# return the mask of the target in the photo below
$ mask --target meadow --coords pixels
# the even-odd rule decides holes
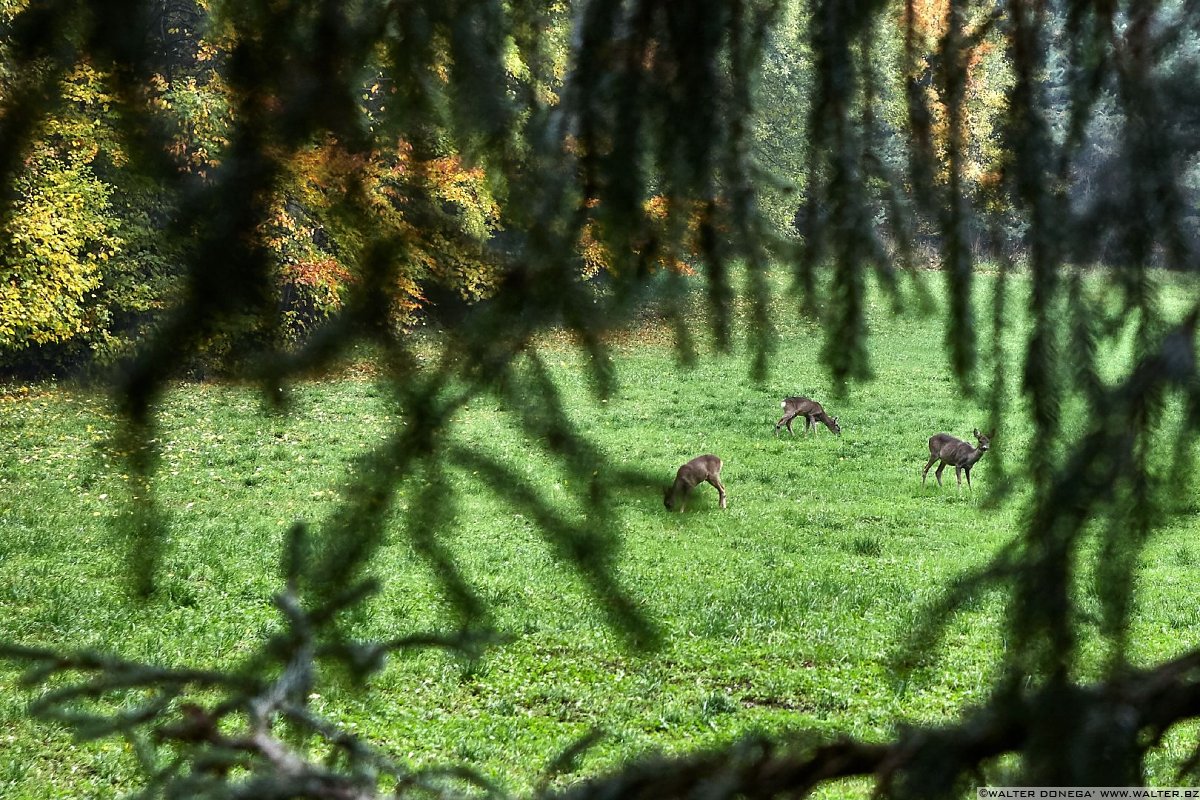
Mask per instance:
[[[943,430],[964,439],[987,423],[985,400],[966,396],[945,367],[943,322],[909,312],[897,316],[879,296],[869,307],[874,378],[839,395],[819,363],[822,333],[782,295],[775,301],[779,343],[767,381],[752,381],[743,344],[727,355],[704,353],[694,368],[681,367],[669,335],[652,321],[612,340],[619,389],[605,400],[595,398],[583,356],[564,337],[548,336],[541,350],[577,426],[611,464],[661,474],[661,483],[617,493],[613,501],[624,534],[617,569],[620,581],[664,633],[664,645],[650,653],[630,649],[609,625],[578,577],[557,562],[531,519],[462,470],[451,475],[459,512],[445,539],[511,641],[470,662],[438,651],[394,657],[365,694],[335,680],[320,688],[313,706],[372,743],[413,764],[469,763],[509,792],[529,791],[555,754],[597,727],[605,734],[559,785],[612,769],[633,757],[713,746],[756,733],[883,740],[904,722],[939,722],[985,697],[1004,646],[1004,596],[983,595],[950,623],[941,645],[910,673],[896,669],[896,655],[922,613],[958,574],[981,564],[1019,533],[1029,493],[1021,467],[1030,435],[1018,388],[1023,278],[1013,284],[1008,404],[992,449],[973,470],[974,491],[920,480],[929,435]],[[396,422],[386,389],[366,368],[294,386],[288,414],[272,412],[254,388],[216,383],[178,384],[161,406],[157,492],[169,525],[158,591],[148,602],[130,597],[125,544],[111,524],[126,508],[130,486],[123,462],[109,451],[117,416],[104,395],[66,386],[7,387],[0,408],[0,639],[42,645],[95,648],[161,664],[231,664],[279,624],[270,596],[280,588],[279,560],[285,530],[298,518],[318,526],[337,511],[354,457],[384,439]],[[137,788],[135,758],[121,741],[75,742],[61,729],[23,716],[30,695],[15,685],[16,669],[0,667],[0,794],[6,798],[115,797]],[[1162,526],[1145,554],[1130,642],[1137,663],[1150,664],[1195,645],[1200,632],[1200,597],[1194,590],[1200,555],[1198,507],[1185,503]],[[405,484],[374,570],[384,585],[357,623],[361,635],[391,637],[444,625],[450,614],[426,566],[403,535],[407,499],[420,487]],[[499,399],[485,394],[459,412],[449,433],[458,444],[503,457],[569,514],[574,502],[568,479],[513,423]],[[703,452],[722,457],[730,507],[722,512],[712,487],[698,486],[683,515],[664,511],[661,491],[681,463]],[[782,396],[815,396],[841,423],[843,435],[772,435]],[[1106,358],[1110,377],[1127,367],[1128,349],[1114,346]],[[853,782],[829,789],[826,796],[870,795],[867,783]],[[1178,760],[1189,745],[1182,732],[1167,739],[1163,752]],[[1098,605],[1084,573],[1078,591],[1085,615]],[[1168,307],[1195,291],[1191,285],[1166,283]],[[1153,782],[1174,785],[1175,776],[1157,770]],[[1104,644],[1087,644],[1099,666]]]

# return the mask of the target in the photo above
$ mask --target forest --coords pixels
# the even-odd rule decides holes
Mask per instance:
[[[230,152],[241,102],[228,74],[238,43],[238,15],[218,4],[161,1],[141,9],[145,81],[122,90],[93,58],[79,57],[69,64],[21,63],[12,35],[6,41],[4,95],[53,90],[53,102],[29,129],[3,267],[0,366],[9,376],[28,378],[98,373],[120,361],[187,295],[184,249],[194,233],[177,228],[188,187],[211,183]],[[831,211],[806,195],[809,182],[834,179],[811,155],[810,130],[838,114],[854,115],[862,222],[877,231],[855,256],[913,270],[934,267],[947,233],[936,213],[908,213],[896,193],[911,193],[916,179],[931,192],[955,192],[982,212],[956,221],[964,252],[955,258],[994,258],[997,247],[1017,257],[1023,222],[1002,182],[1015,155],[1005,116],[1016,75],[1001,27],[1004,4],[959,4],[931,0],[883,6],[861,39],[858,84],[817,100],[862,105],[831,114],[814,104],[812,8],[795,1],[755,10],[762,28],[748,85],[745,154],[754,160],[754,201],[764,229],[754,232],[775,258],[795,259],[807,225],[828,223]],[[490,296],[504,275],[503,260],[520,256],[521,242],[494,174],[479,151],[488,130],[460,138],[451,109],[405,85],[388,54],[380,52],[325,78],[348,86],[306,86],[314,103],[340,103],[338,125],[283,146],[254,236],[270,269],[255,303],[239,309],[222,331],[207,335],[183,371],[196,375],[233,370],[239,351],[300,345],[344,307],[352,287],[366,280],[361,263],[368,236],[345,218],[342,200],[353,190],[379,226],[410,244],[389,285],[389,319],[398,332],[453,319],[462,307]],[[1080,217],[1097,214],[1122,182],[1118,86],[1098,85],[1085,127],[1070,117],[1065,99],[1081,77],[1066,45],[1075,11],[1048,8],[1045,36],[1055,41],[1036,80],[1047,105],[1044,132],[1062,147],[1074,136],[1069,168],[1071,204]],[[495,61],[489,87],[512,102],[511,114],[558,107],[570,61],[570,27],[580,12],[565,3],[548,3],[524,23],[538,39],[536,55],[523,51],[512,30],[505,41],[453,41],[432,30],[421,44],[428,80],[451,81],[456,48],[488,50]],[[651,182],[638,198],[641,230],[630,233],[641,270],[694,275],[702,254],[702,207],[672,209],[669,187]],[[627,257],[595,230],[606,223],[603,206],[594,205],[574,242],[574,269],[583,281],[600,282]],[[129,136],[129,111],[115,94],[136,89],[139,108],[156,127],[158,168],[171,170],[171,183],[148,176]],[[1195,164],[1180,163],[1176,231],[1193,248],[1197,234]],[[1186,137],[1191,109],[1167,96],[1158,112],[1179,118],[1160,123]],[[1100,238],[1078,261],[1106,263],[1121,244]],[[15,36],[27,3],[9,1],[0,14]],[[407,136],[390,117],[388,106],[418,112]],[[677,243],[661,248],[668,216],[685,218]],[[942,58],[961,59],[961,85],[950,84]],[[1179,31],[1175,59],[1191,52],[1193,31]],[[1153,24],[1167,26],[1186,10],[1167,8]],[[920,176],[907,169],[913,155],[923,156]],[[532,158],[518,149],[505,157]]]
[[[974,797],[983,787],[1194,786],[1200,778],[1200,605],[1195,598],[1200,380],[1194,349],[1200,310],[1200,4],[1192,0],[306,0],[0,0],[0,711],[12,759],[0,767],[0,793],[17,797]]]

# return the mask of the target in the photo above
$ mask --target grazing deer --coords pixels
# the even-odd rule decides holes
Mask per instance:
[[[946,465],[955,466],[957,485],[961,488],[962,474],[965,470],[969,489],[971,488],[970,473],[972,468],[989,448],[991,439],[994,434],[984,435],[976,428],[973,433],[978,442],[978,447],[972,447],[969,443],[944,433],[936,434],[929,439],[930,456],[922,474],[922,485],[924,486],[928,471],[935,461],[941,461],[935,473],[938,485],[942,485],[941,474]]]
[[[837,417],[831,417],[827,414],[819,403],[803,396],[786,397],[781,404],[785,414],[775,425],[776,436],[781,426],[786,426],[789,433],[794,435],[792,428],[792,423],[795,418],[802,415],[805,419],[805,434],[811,428],[814,436],[817,432],[816,423],[819,421],[825,424],[832,433],[840,435],[841,429],[838,423]]]
[[[673,511],[678,501],[680,513],[684,511],[687,497],[692,488],[702,482],[707,482],[717,489],[719,496],[719,506],[723,509],[727,507],[726,492],[719,476],[722,466],[722,460],[715,455],[707,454],[694,458],[679,468],[673,484],[664,490],[664,504],[667,510]]]

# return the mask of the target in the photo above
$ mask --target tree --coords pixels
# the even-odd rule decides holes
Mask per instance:
[[[7,310],[11,315],[0,339],[0,368],[33,374],[112,364],[158,325],[184,288],[179,249],[194,232],[175,225],[181,214],[180,190],[141,169],[134,149],[148,145],[149,130],[132,131],[137,124],[152,127],[162,171],[173,169],[172,181],[200,184],[210,181],[230,151],[230,135],[237,98],[226,77],[240,44],[236,15],[226,6],[180,0],[143,8],[146,80],[124,104],[113,101],[117,76],[83,61],[70,76],[60,104],[46,113],[47,140],[20,176],[30,205],[17,218],[56,232],[57,264],[21,245],[8,255]],[[437,110],[427,127],[405,140],[388,127],[386,108],[398,95],[381,53],[374,53],[355,71],[356,91],[343,110],[356,122],[348,138],[320,134],[276,153],[280,175],[270,188],[272,212],[254,234],[272,258],[269,295],[220,334],[209,335],[190,363],[200,369],[228,366],[233,352],[254,347],[253,340],[274,339],[294,345],[304,340],[340,309],[354,282],[364,240],[359,232],[338,217],[349,193],[360,191],[381,224],[412,244],[408,259],[391,281],[399,291],[392,306],[393,325],[410,327],[439,291],[470,301],[490,293],[496,274],[481,252],[498,225],[496,204],[481,168],[462,157]],[[561,47],[555,42],[547,74],[533,75],[514,50],[503,54],[504,72],[545,103],[556,101],[549,78],[560,69]],[[7,94],[13,95],[31,72],[13,69]],[[42,242],[36,232],[18,235],[17,242]],[[35,67],[51,81],[53,70],[41,59]],[[10,19],[25,7],[15,3],[7,12]],[[562,14],[551,6],[546,25]]]
[[[63,112],[43,121],[29,143],[25,159],[26,166],[11,188],[19,198],[14,208],[0,268],[0,350],[19,350],[34,346],[61,343],[86,334],[102,324],[88,299],[100,285],[119,244],[110,216],[110,188],[97,177],[94,166],[103,137],[100,107],[108,101],[98,85],[94,71],[82,63],[63,76],[60,86]],[[19,90],[20,84],[31,80],[30,76],[8,73],[3,76],[7,95]]]
[[[593,0],[570,8],[570,66],[552,99],[557,6],[525,2],[363,2],[238,2],[223,9],[235,40],[229,60],[230,143],[208,182],[193,186],[173,166],[170,135],[149,124],[127,126],[131,161],[173,193],[186,276],[182,302],[121,373],[127,451],[142,505],[128,523],[140,574],[153,576],[162,529],[153,497],[152,451],[155,407],[175,364],[246,316],[278,326],[272,255],[257,233],[274,222],[291,164],[327,141],[357,160],[325,212],[357,236],[351,284],[329,327],[298,352],[277,350],[269,337],[247,370],[270,390],[363,338],[378,344],[406,421],[382,447],[365,454],[342,513],[324,530],[292,529],[277,606],[284,625],[239,673],[131,663],[118,657],[4,644],[0,654],[29,665],[31,682],[57,681],[33,708],[95,734],[121,733],[144,749],[153,793],[172,796],[370,797],[382,792],[454,794],[433,775],[409,772],[312,712],[307,697],[320,668],[368,676],[390,652],[420,646],[482,647],[490,642],[479,599],[439,541],[449,464],[477,471],[482,486],[519,498],[631,644],[652,647],[656,633],[610,570],[615,523],[606,501],[613,482],[645,478],[596,468],[597,456],[567,418],[531,340],[546,325],[566,324],[590,351],[600,393],[612,385],[602,333],[636,307],[658,259],[698,241],[716,347],[730,346],[731,265],[741,263],[756,331],[750,365],[762,374],[771,342],[763,275],[768,257],[750,155],[751,85],[776,6],[747,0]],[[1173,268],[1191,268],[1195,255],[1182,232],[1186,206],[1178,180],[1196,154],[1195,48],[1163,19],[1197,23],[1196,4],[1081,2],[1069,4],[1063,38],[1052,37],[1046,3],[1011,0],[991,13],[1013,66],[1003,117],[1007,145],[996,187],[1023,218],[1032,288],[1022,386],[1037,441],[1027,464],[1034,488],[1026,529],[985,568],[959,578],[910,639],[912,658],[934,643],[947,620],[981,591],[1002,591],[1009,600],[1006,661],[988,703],[943,727],[905,730],[892,742],[788,749],[788,742],[754,742],[713,752],[630,765],[569,792],[574,797],[795,796],[842,775],[873,775],[885,797],[949,797],[978,773],[1043,785],[1138,783],[1147,752],[1165,731],[1200,714],[1200,650],[1152,667],[1132,667],[1125,639],[1138,558],[1171,500],[1154,490],[1149,464],[1156,408],[1173,395],[1186,404],[1172,468],[1186,473],[1200,421],[1200,378],[1194,353],[1200,302],[1170,325],[1154,300],[1149,262],[1160,251]],[[888,280],[862,175],[871,146],[871,53],[892,6],[879,0],[810,0],[803,27],[814,60],[806,144],[809,206],[809,241],[796,273],[802,291],[831,309],[825,323],[847,360],[826,359],[841,380],[867,372],[863,285],[870,269]],[[378,209],[368,168],[379,140],[450,148],[491,199],[506,237],[484,241],[475,255],[497,275],[488,299],[463,309],[441,363],[426,371],[391,323],[391,307],[404,298],[404,270],[427,252],[393,216],[436,231],[440,206],[400,180],[394,202]],[[120,28],[85,4],[44,1],[21,12],[15,32],[15,69],[45,63],[39,91],[10,92],[0,115],[0,182],[12,188],[60,78],[84,55],[114,80],[114,101],[128,120],[148,120],[140,91],[154,78],[157,51],[136,35],[157,4],[120,3]],[[417,552],[435,566],[459,625],[386,642],[355,642],[337,620],[376,588],[370,567],[398,479],[415,472],[427,482],[405,519]],[[911,202],[899,197],[896,212],[932,212],[943,222],[952,328],[971,331],[976,317],[965,232],[968,211],[988,222],[990,210],[955,178],[968,158],[951,109],[944,147],[951,172],[935,192],[932,124],[913,69],[918,19],[908,1],[905,31]],[[571,474],[587,524],[563,518],[508,464],[453,447],[441,436],[450,414],[485,386],[503,396],[524,430]],[[1051,135],[1043,54],[1054,45],[1076,79],[1066,100],[1069,131],[1085,131],[1101,87],[1114,85],[1126,187],[1082,214],[1067,194],[1083,137]],[[1088,302],[1073,264],[1091,262],[1098,225],[1117,242],[1106,264],[1124,292],[1120,313],[1136,312],[1137,363],[1127,375],[1105,382],[1095,365],[1110,314]],[[1095,568],[1106,659],[1098,682],[1079,683],[1081,629],[1071,578],[1086,565]],[[953,0],[938,51],[951,96],[969,84],[961,0]],[[366,137],[358,104],[363,64],[377,62],[395,91]],[[586,230],[614,260],[610,284],[599,293],[578,279],[578,247]],[[966,391],[978,391],[974,336],[950,344],[950,364]],[[1080,434],[1062,429],[1059,411],[1067,401],[1086,404],[1091,422]],[[999,349],[991,354],[994,398],[1008,366]],[[140,700],[133,712],[102,704],[113,693]],[[11,193],[3,217],[10,241],[18,227]],[[833,289],[814,298],[831,252]],[[1008,320],[998,301],[990,318],[998,341]]]

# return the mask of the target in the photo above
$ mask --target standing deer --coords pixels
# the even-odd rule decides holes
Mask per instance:
[[[814,436],[817,432],[816,423],[819,421],[825,424],[832,433],[840,435],[841,429],[838,423],[837,417],[831,417],[827,414],[819,403],[803,396],[786,397],[781,404],[785,414],[775,425],[775,434],[777,435],[780,427],[785,426],[790,434],[794,434],[792,423],[796,417],[803,415],[805,419],[805,434],[811,428]]]
[[[716,488],[719,494],[719,506],[723,509],[727,507],[726,492],[719,476],[722,466],[722,460],[715,455],[707,454],[694,458],[679,468],[673,484],[664,490],[664,504],[667,510],[672,511],[678,501],[680,513],[684,511],[688,494],[694,486],[702,482],[707,482]]]
[[[922,473],[922,485],[924,486],[928,471],[935,461],[941,461],[935,473],[938,485],[942,485],[941,474],[946,465],[955,466],[957,485],[961,488],[962,474],[965,470],[969,489],[971,488],[970,473],[972,468],[989,448],[991,438],[995,434],[984,435],[976,428],[973,433],[978,442],[978,447],[972,447],[969,443],[944,433],[936,434],[929,439],[930,458]]]

